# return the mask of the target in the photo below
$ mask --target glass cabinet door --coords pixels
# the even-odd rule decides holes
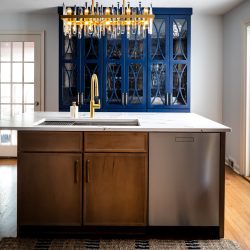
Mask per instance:
[[[80,106],[84,111],[89,111],[90,95],[91,95],[90,91],[91,87],[91,78],[93,74],[96,74],[98,78],[99,92],[99,96],[101,99],[102,77],[101,69],[102,70],[101,66],[102,56],[102,40],[92,36],[88,37],[84,38],[82,38],[83,42],[82,43],[82,48],[81,61],[82,69],[81,71],[82,75],[81,80],[82,78],[80,94],[79,100]]]
[[[172,104],[176,108],[190,107],[189,93],[190,95],[189,82],[189,75],[190,68],[189,70],[190,60],[190,52],[188,48],[190,47],[190,32],[188,32],[190,29],[189,25],[190,25],[190,16],[183,16],[177,15],[175,16],[171,16],[170,20],[171,26],[170,39],[171,37],[170,44],[171,48],[170,59],[170,72],[171,74],[170,79],[172,100]]]
[[[108,109],[111,108],[117,109],[118,108],[123,108],[125,103],[125,90],[124,83],[125,85],[124,72],[124,51],[123,53],[125,47],[124,38],[122,35],[118,35],[116,39],[111,39],[110,33],[105,36],[104,47],[104,71],[105,69],[104,78],[104,108]]]
[[[60,86],[60,110],[68,110],[72,102],[73,101],[77,101],[78,83],[78,70],[79,72],[78,66],[79,64],[77,63],[78,59],[77,38],[73,37],[75,38],[70,39],[67,37],[62,36],[61,46],[61,50],[60,50],[62,61],[61,59],[60,66],[60,71],[59,80],[62,84]]]
[[[148,108],[165,108],[165,105],[167,105],[168,81],[169,81],[169,56],[168,58],[169,50],[169,42],[167,35],[168,35],[169,17],[159,18],[155,18],[153,25],[153,30],[152,35],[149,35],[148,57],[148,69],[149,73],[148,80],[149,91],[148,96],[149,97],[148,102]]]
[[[147,62],[146,45],[147,40],[142,38],[144,37],[138,35],[137,30],[136,33],[130,35],[130,39],[126,39],[126,49],[125,56],[126,64],[125,62],[126,81],[125,104],[126,108],[130,108],[137,109],[146,108],[146,66]]]

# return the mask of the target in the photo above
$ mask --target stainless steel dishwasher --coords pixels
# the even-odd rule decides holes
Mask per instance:
[[[219,226],[219,173],[220,151],[220,133],[150,133],[149,138],[149,226]]]

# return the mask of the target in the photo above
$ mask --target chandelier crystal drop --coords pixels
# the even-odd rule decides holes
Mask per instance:
[[[135,34],[139,37],[145,38],[147,33],[152,35],[153,22],[154,16],[152,10],[152,4],[148,7],[142,7],[140,1],[138,7],[131,7],[129,1],[126,6],[125,0],[123,1],[122,7],[118,1],[116,8],[113,4],[112,7],[107,7],[99,6],[97,1],[96,3],[92,0],[91,6],[88,6],[87,2],[85,3],[85,7],[78,7],[74,6],[74,8],[66,7],[63,3],[63,15],[60,16],[63,22],[64,35],[70,38],[77,35],[80,40],[82,36],[87,37],[94,36],[92,37],[100,38],[106,34],[108,34],[111,39],[116,39],[120,35],[126,34],[128,39],[132,38]]]

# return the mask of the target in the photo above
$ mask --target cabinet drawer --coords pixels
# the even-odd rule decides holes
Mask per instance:
[[[85,152],[147,152],[148,150],[148,133],[128,132],[86,132],[84,135],[84,148]]]
[[[31,131],[22,131],[18,133],[18,151],[35,152],[81,152],[83,143],[83,132],[51,132]]]

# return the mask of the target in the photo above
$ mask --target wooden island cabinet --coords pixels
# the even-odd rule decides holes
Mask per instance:
[[[44,228],[48,231],[65,226],[78,227],[78,231],[84,230],[85,226],[147,226],[148,190],[148,133],[112,132],[58,132],[36,131],[18,131],[18,227],[20,236],[35,228]]]
[[[18,132],[18,225],[31,225],[35,226],[40,225],[47,226],[51,225],[72,226],[81,226],[82,222],[82,143],[83,137],[81,132],[69,132],[65,133],[57,132]]]
[[[56,235],[75,236],[116,236],[131,236],[137,235],[153,237],[163,236],[170,238],[218,238],[224,236],[224,170],[225,148],[225,133],[198,133],[126,131],[26,131],[18,131],[18,236],[52,237]]]
[[[84,184],[84,221],[84,225],[124,226],[146,226],[147,220],[148,159],[148,138],[147,133],[127,133],[93,132],[85,133],[84,158],[85,173]]]

